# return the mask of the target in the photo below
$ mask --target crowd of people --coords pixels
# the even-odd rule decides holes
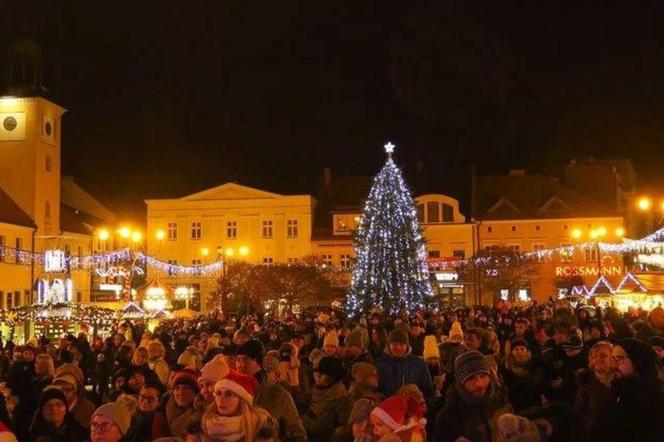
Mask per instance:
[[[560,302],[513,308],[502,302],[493,307],[444,309],[436,312],[406,312],[396,317],[373,312],[352,320],[333,310],[279,318],[269,315],[251,315],[235,318],[216,313],[195,318],[163,321],[151,332],[142,321],[119,323],[107,337],[68,334],[57,342],[38,336],[20,346],[6,341],[0,355],[0,441],[82,441],[109,442],[181,441],[192,442],[231,441],[440,442],[543,441],[664,441],[664,310],[620,312]]]

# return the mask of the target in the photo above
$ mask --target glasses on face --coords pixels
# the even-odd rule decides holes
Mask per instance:
[[[221,399],[221,398],[229,400],[230,399],[234,397],[235,395],[232,391],[228,390],[218,390],[214,391],[214,396],[217,398]]]
[[[152,403],[157,400],[157,397],[155,396],[149,396],[139,395],[139,400],[146,403]]]
[[[106,433],[106,432],[110,431],[114,424],[112,422],[108,422],[102,423],[92,422],[90,425],[91,431],[94,432]]]

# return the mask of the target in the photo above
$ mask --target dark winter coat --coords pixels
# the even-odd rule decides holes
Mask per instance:
[[[42,418],[41,413],[37,413],[33,422],[30,428],[30,441],[51,442],[80,442],[89,440],[89,430],[84,428],[78,424],[71,414],[67,413],[64,423],[60,428],[56,428],[51,424],[47,422]]]
[[[376,359],[375,364],[377,368],[379,377],[379,391],[388,397],[396,393],[402,386],[415,383],[423,394],[425,398],[434,398],[434,392],[433,383],[426,364],[422,359],[413,355],[409,349],[408,353],[402,358],[397,358],[391,355],[388,346],[382,355]]]
[[[608,402],[611,390],[608,386],[599,381],[591,370],[586,369],[578,372],[576,377],[577,383],[577,388],[574,407],[579,416],[583,419],[586,431],[590,431],[594,426],[602,411]]]
[[[664,394],[661,383],[654,377],[646,378],[636,376],[631,378],[615,380],[612,386],[610,396],[606,406],[600,413],[591,435],[591,442],[623,442],[621,441],[658,442],[664,441]]]
[[[310,441],[327,441],[334,434],[336,429],[346,425],[352,409],[353,403],[342,382],[340,381],[326,388],[322,388],[317,386],[313,388],[312,395],[318,397],[318,400],[312,399],[310,408],[302,416],[302,420],[308,434]]]
[[[531,359],[525,367],[521,368],[510,363],[512,356],[508,354],[506,366],[501,368],[501,373],[504,384],[507,389],[509,399],[515,411],[518,412],[542,404],[541,397],[546,391],[546,379],[543,366],[538,361],[531,357]]]
[[[491,389],[485,397],[480,400],[468,397],[461,387],[456,383],[447,391],[445,407],[437,414],[435,423],[433,440],[437,442],[453,442],[462,436],[473,442],[490,442],[495,439],[497,418],[506,413],[512,413],[512,408],[509,403],[505,392],[497,384],[493,383]]]
[[[291,394],[281,386],[276,384],[264,383],[259,388],[254,399],[254,403],[268,411],[279,425],[279,441],[306,441],[306,432]]]

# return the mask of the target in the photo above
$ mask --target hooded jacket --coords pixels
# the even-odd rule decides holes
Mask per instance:
[[[376,359],[375,364],[377,368],[379,377],[379,391],[388,397],[396,393],[402,386],[415,383],[423,394],[425,398],[434,398],[434,392],[433,383],[427,366],[424,360],[413,355],[410,346],[404,357],[400,358],[395,357],[390,353],[389,346],[385,348],[383,355]]]

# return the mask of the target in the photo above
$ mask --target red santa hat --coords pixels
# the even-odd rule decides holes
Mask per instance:
[[[404,395],[395,395],[388,398],[373,409],[371,414],[379,418],[384,423],[393,430],[396,430],[403,426],[408,416],[415,413],[419,408],[414,398]]]
[[[230,390],[242,399],[251,404],[253,401],[257,385],[257,382],[253,376],[246,375],[239,373],[232,369],[225,378],[217,382],[214,389],[215,391],[224,390]]]

